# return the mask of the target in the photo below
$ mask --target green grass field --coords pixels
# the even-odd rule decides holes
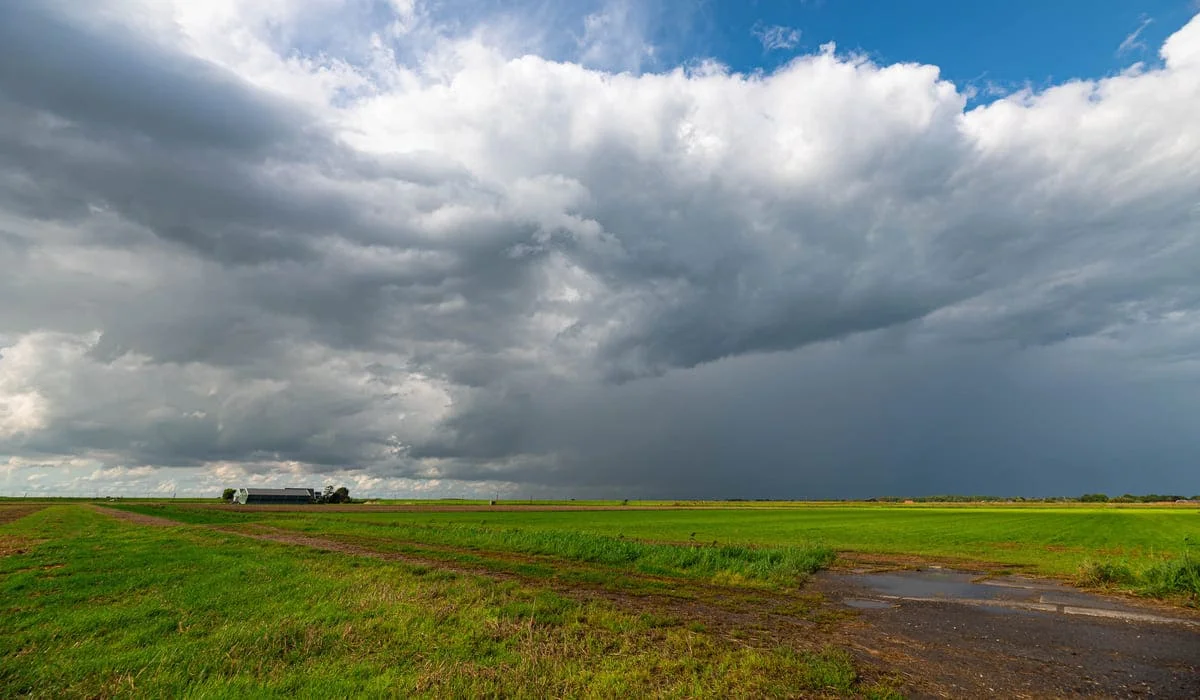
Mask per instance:
[[[255,522],[307,532],[399,540],[473,544],[482,547],[517,547],[525,551],[537,551],[533,543],[503,545],[497,541],[504,532],[509,539],[566,533],[661,542],[750,546],[774,548],[821,545],[835,550],[890,555],[905,555],[1010,565],[1043,575],[1071,577],[1092,562],[1113,562],[1139,569],[1190,557],[1200,561],[1200,509],[1194,507],[1028,506],[865,505],[867,504],[764,507],[760,505],[717,508],[578,510],[378,511],[365,507],[356,512],[321,512],[319,508],[299,511],[235,511],[174,506],[128,506],[133,510],[194,522]]]
[[[841,556],[981,562],[1098,585],[1114,585],[1194,606],[1200,565],[1190,543],[1200,543],[1200,515],[1195,508],[811,505],[589,510],[389,510],[314,506],[290,510],[225,509],[185,502],[121,503],[123,512],[166,518],[169,526],[123,520],[83,504],[58,502],[34,511],[18,504],[0,507],[0,695],[42,697],[303,695],[307,696],[697,696],[892,695],[890,680],[823,642],[822,627],[839,622],[801,587],[808,576]]]
[[[537,586],[363,557],[334,556],[307,548],[261,542],[207,528],[164,528],[119,521],[81,506],[52,506],[0,527],[5,556],[0,556],[0,685],[6,696],[279,696],[338,697],[349,695],[522,696],[697,696],[886,693],[861,684],[847,656],[841,652],[736,643],[669,617],[635,612],[606,602],[565,596]]]

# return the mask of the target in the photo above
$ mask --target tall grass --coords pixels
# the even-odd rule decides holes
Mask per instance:
[[[1200,560],[1186,558],[1181,560],[1171,560],[1148,566],[1141,574],[1140,581],[1142,590],[1147,594],[1161,597],[1180,594],[1190,596],[1194,603],[1200,604]]]
[[[1186,598],[1190,604],[1200,606],[1200,559],[1195,558],[1191,551],[1191,538],[1186,540],[1187,547],[1182,557],[1166,559],[1149,563],[1133,564],[1123,561],[1086,561],[1081,567],[1078,578],[1081,585],[1124,588],[1147,596],[1164,598],[1178,596]]]
[[[319,535],[367,535],[381,544],[396,543],[432,544],[482,552],[506,552],[548,557],[652,574],[678,575],[789,584],[801,583],[807,576],[831,564],[836,557],[835,550],[822,544],[758,547],[739,545],[657,543],[581,531],[491,527],[456,524],[420,524],[399,522],[367,524],[322,520],[277,523]]]
[[[833,549],[822,545],[809,545],[760,548],[741,545],[711,545],[654,543],[582,532],[514,529],[494,529],[451,526],[441,528],[450,539],[490,545],[500,549],[538,555],[546,555],[608,566],[631,566],[646,573],[669,572],[684,572],[703,576],[732,575],[771,582],[797,581],[827,566],[837,557]]]

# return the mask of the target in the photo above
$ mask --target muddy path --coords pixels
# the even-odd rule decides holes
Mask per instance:
[[[1083,592],[1056,582],[949,570],[887,571],[881,566],[821,573],[799,592],[716,586],[702,582],[629,574],[625,583],[634,590],[647,583],[670,583],[678,589],[674,595],[632,592],[619,583],[589,584],[553,576],[533,576],[494,567],[503,563],[554,563],[566,570],[577,564],[509,553],[461,550],[486,560],[474,563],[443,559],[456,548],[420,553],[381,551],[364,542],[349,542],[254,524],[231,526],[186,526],[272,542],[516,582],[553,591],[579,601],[605,601],[621,609],[686,624],[701,623],[708,632],[736,643],[761,647],[786,646],[809,650],[831,645],[850,649],[865,680],[892,678],[909,697],[1200,697],[1200,613]],[[99,512],[144,525],[180,527],[177,521],[97,507]]]
[[[879,660],[901,675],[904,684],[918,695],[949,697],[1200,697],[1200,615],[1180,609],[1083,592],[1055,582],[1015,576],[998,577],[965,572],[926,569],[922,571],[859,574],[823,573],[812,583],[829,601],[855,610],[859,614],[836,631],[835,636],[861,658]]]

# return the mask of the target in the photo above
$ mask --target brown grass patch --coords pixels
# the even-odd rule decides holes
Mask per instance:
[[[184,526],[187,524],[165,518],[104,507],[102,506],[90,505],[89,507],[98,512],[123,520],[139,524],[160,527],[177,527]]]
[[[941,567],[963,571],[992,572],[1035,568],[1032,564],[1002,563],[952,557],[933,557],[917,555],[867,553],[851,551],[841,551],[831,569],[837,571],[878,572],[900,570],[916,570]]]
[[[30,551],[32,548],[41,543],[41,541],[21,537],[0,535],[0,557],[24,554]]]
[[[0,505],[0,525],[12,522],[42,509],[45,506],[35,505]]]

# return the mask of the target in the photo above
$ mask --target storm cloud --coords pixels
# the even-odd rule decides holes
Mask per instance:
[[[1071,81],[978,104],[928,64],[880,65],[829,45],[766,74],[739,75],[712,61],[653,71],[631,11],[587,15],[573,48],[557,39],[513,41],[512,17],[451,22],[418,2],[8,3],[0,8],[0,455],[9,491],[175,490],[204,493],[230,482],[348,481],[360,491],[698,497],[832,497],[957,491],[1036,495],[1090,491],[1196,492],[1200,429],[1200,17],[1180,29],[1162,45],[1158,60],[1103,79]]]

